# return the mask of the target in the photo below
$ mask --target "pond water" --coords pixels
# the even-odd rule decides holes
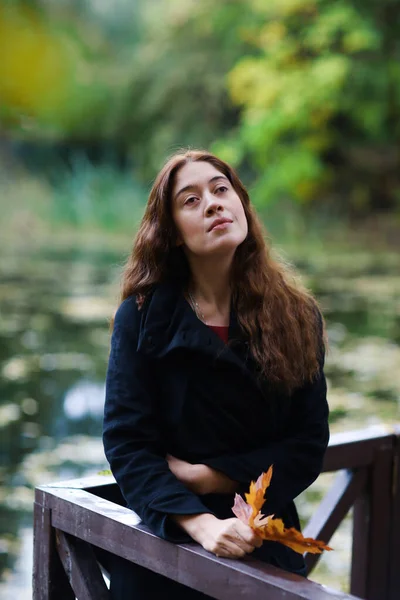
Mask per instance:
[[[118,278],[124,254],[114,249],[60,248],[51,247],[33,251],[2,249],[0,264],[0,595],[3,600],[26,600],[31,597],[32,535],[32,505],[34,485],[95,473],[107,467],[100,440],[105,378],[109,345],[109,322],[118,301]],[[294,262],[322,304],[328,327],[330,350],[325,364],[328,381],[332,431],[357,429],[381,423],[389,426],[400,419],[400,260],[397,254],[360,251],[351,254],[323,252],[298,257]],[[324,557],[311,578],[336,588],[347,589],[350,545],[350,516],[330,543],[337,551]],[[331,475],[325,475],[297,501],[303,522],[307,518],[329,483]]]

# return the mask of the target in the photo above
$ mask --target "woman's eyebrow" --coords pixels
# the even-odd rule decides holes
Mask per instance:
[[[186,191],[199,187],[195,184],[190,184],[180,189],[175,196],[176,200],[180,194]],[[217,175],[219,176],[215,176],[208,181],[209,184],[219,179],[221,179],[226,180],[229,184],[229,181],[227,177],[223,175]]]

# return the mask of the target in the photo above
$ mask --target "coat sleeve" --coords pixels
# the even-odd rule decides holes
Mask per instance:
[[[150,359],[137,351],[138,335],[140,316],[134,297],[132,295],[122,303],[115,316],[106,380],[106,391],[103,430],[103,442],[106,456],[113,474],[129,507],[136,512],[145,524],[157,535],[172,542],[184,542],[192,539],[168,516],[172,514],[196,514],[210,512],[203,504],[198,496],[191,491],[173,475],[168,465],[156,408],[157,390],[155,384],[156,373],[151,370]]]
[[[255,481],[262,472],[266,472],[273,464],[273,475],[270,486],[266,493],[266,501],[263,508],[263,514],[279,514],[286,506],[315,481],[322,469],[324,455],[329,441],[329,430],[328,419],[329,411],[326,394],[327,388],[323,369],[324,361],[324,351],[319,363],[319,372],[314,380],[295,391],[292,397],[291,412],[284,436],[280,440],[268,443],[252,451],[225,455],[208,459],[203,462],[209,466],[223,472],[230,478],[239,482],[241,492],[247,492],[251,480]]]

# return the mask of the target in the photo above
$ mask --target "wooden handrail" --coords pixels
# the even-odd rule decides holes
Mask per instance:
[[[240,561],[217,558],[195,543],[172,544],[156,536],[143,524],[134,512],[118,504],[120,492],[112,476],[98,476],[37,487],[35,497],[33,595],[34,600],[91,600],[106,600],[109,596],[98,562],[106,564],[108,555],[117,555],[221,600],[235,597],[250,598],[258,594],[271,600],[298,600],[303,599],[324,600],[365,598],[369,600],[395,600],[400,589],[398,571],[400,527],[399,463],[400,427],[390,432],[383,429],[367,430],[332,436],[325,458],[324,471],[340,471],[335,481],[304,530],[306,534],[323,538],[327,543],[353,504],[354,507],[353,545],[351,579],[351,595],[342,593],[248,557]],[[318,555],[305,555],[309,572],[317,562]]]

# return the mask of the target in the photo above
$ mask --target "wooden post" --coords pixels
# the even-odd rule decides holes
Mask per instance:
[[[36,494],[36,501],[34,505],[34,532],[33,581],[33,600],[75,600],[75,596],[72,591],[56,550],[55,537],[55,532],[51,525],[51,509],[44,505],[44,493],[37,489]]]
[[[353,509],[352,559],[351,563],[350,584],[350,593],[362,598],[367,598],[368,553],[368,547],[370,542],[369,531],[370,511],[368,491],[365,487],[361,493],[355,501]]]
[[[367,488],[357,500],[354,505],[352,565],[351,574],[351,593],[359,596],[368,600],[389,600],[390,587],[389,580],[390,547],[392,501],[392,475],[394,436],[387,436],[386,440],[382,441],[375,450],[374,458],[369,469],[369,479]]]
[[[392,501],[391,524],[391,535],[389,557],[389,593],[388,600],[397,600],[400,588],[400,425],[395,429],[396,433],[394,447],[392,469],[392,484],[391,491]]]
[[[386,444],[377,450],[375,459],[372,466],[370,526],[370,536],[368,567],[368,583],[367,596],[368,600],[387,600],[389,596],[389,579],[390,545],[392,497],[392,471],[394,436],[390,436]]]

